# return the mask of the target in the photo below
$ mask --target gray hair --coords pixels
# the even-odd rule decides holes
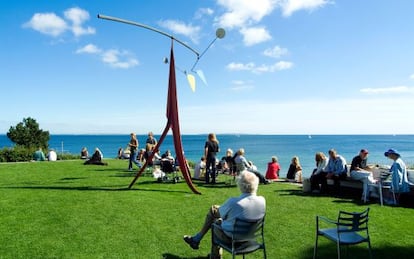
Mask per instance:
[[[237,178],[237,184],[239,188],[242,193],[256,193],[258,188],[259,182],[259,178],[253,173],[246,170],[243,170]]]

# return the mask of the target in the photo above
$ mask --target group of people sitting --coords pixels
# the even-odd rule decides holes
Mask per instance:
[[[46,156],[41,148],[39,147],[33,154],[33,161],[57,161],[57,153],[52,149],[50,149]]]
[[[334,181],[334,191],[338,194],[341,180],[346,179],[348,175],[348,167],[345,158],[338,154],[336,150],[332,149],[328,151],[329,155],[327,158],[321,151],[315,154],[316,167],[310,176],[311,191],[315,193],[327,193],[327,180],[330,179]],[[368,201],[370,194],[370,186],[375,185],[378,180],[374,178],[373,172],[375,167],[368,164],[368,155],[369,153],[367,149],[361,149],[358,155],[353,158],[349,170],[351,179],[358,180],[363,183],[362,197],[360,198],[364,201]],[[389,172],[391,176],[391,191],[395,194],[396,202],[398,203],[400,193],[410,192],[410,185],[408,178],[407,168],[400,155],[395,149],[390,149],[383,154],[383,155],[394,161]]]
[[[301,183],[302,181],[302,167],[300,163],[298,156],[294,156],[291,160],[288,171],[287,170],[286,178],[288,181],[293,182]],[[278,159],[276,156],[272,156],[270,162],[268,163],[266,172],[265,177],[267,180],[272,181],[278,180],[280,177],[280,172],[281,168],[279,162],[278,164]]]
[[[86,160],[84,163],[84,165],[108,165],[108,163],[102,161],[103,157],[103,154],[99,148],[95,148],[95,150],[92,156],[89,158],[88,152],[86,148],[83,148],[81,152],[81,158]]]
[[[264,175],[259,172],[257,168],[252,161],[248,161],[245,157],[245,149],[241,148],[234,154],[232,149],[227,149],[226,155],[221,158],[221,160],[216,160],[215,166],[217,170],[216,171],[216,175],[220,172],[232,175],[238,175],[242,171],[246,170],[254,174],[259,178],[259,182],[265,184],[271,182],[267,179],[266,179]],[[194,178],[197,179],[204,180],[206,175],[206,157],[201,157],[200,161],[195,165],[194,172]]]

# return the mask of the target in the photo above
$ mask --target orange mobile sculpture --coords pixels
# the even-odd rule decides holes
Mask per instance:
[[[173,141],[177,158],[180,166],[180,169],[185,180],[190,189],[196,194],[201,194],[196,188],[192,182],[188,165],[184,155],[179,124],[177,93],[175,70],[175,63],[173,49],[173,43],[176,41],[187,48],[192,51],[197,55],[197,59],[191,70],[199,75],[203,72],[193,70],[201,57],[214,42],[218,38],[222,39],[225,35],[224,29],[219,28],[216,32],[216,37],[200,55],[199,53],[185,43],[166,33],[146,25],[121,19],[102,15],[98,15],[98,18],[120,22],[145,28],[161,34],[171,38],[170,64],[169,71],[169,77],[166,113],[167,123],[165,128],[158,142],[153,151],[144,164],[137,173],[128,187],[130,189],[142,174],[146,167],[149,161],[153,159],[154,154],[158,151],[160,146],[164,140],[169,130],[172,129],[173,137]]]

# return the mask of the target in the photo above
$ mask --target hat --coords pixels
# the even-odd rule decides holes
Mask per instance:
[[[360,153],[367,154],[369,153],[367,149],[362,149],[361,148]]]
[[[397,150],[393,149],[390,149],[383,154],[386,156],[387,156],[391,154],[393,154],[399,157],[400,157],[400,155]]]

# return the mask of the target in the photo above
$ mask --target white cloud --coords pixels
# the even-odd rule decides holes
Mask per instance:
[[[125,69],[133,67],[138,65],[139,64],[138,60],[133,57],[132,56],[129,52],[125,51],[120,51],[116,49],[109,49],[111,50],[104,51],[101,57],[103,62],[106,63],[112,67],[117,68],[121,68]]]
[[[66,20],[59,16],[54,13],[35,13],[29,22],[25,23],[22,27],[27,27],[40,32],[41,33],[49,35],[56,37],[61,35],[70,29],[76,38],[77,37],[88,34],[95,34],[95,29],[89,26],[84,28],[82,24],[90,18],[89,14],[87,11],[77,7],[73,7],[64,11],[64,17]],[[68,24],[69,21],[71,25]]]
[[[289,53],[288,49],[284,48],[282,48],[279,46],[274,46],[276,47],[266,49],[263,53],[263,55],[274,58],[280,58],[282,56],[289,54]]]
[[[93,44],[88,44],[83,47],[77,49],[75,53],[78,54],[87,54],[96,55],[100,57],[101,61],[110,66],[116,68],[127,69],[139,65],[139,61],[134,57],[132,53],[128,52],[129,51],[115,49],[103,50]]]
[[[64,15],[66,19],[70,20],[73,24],[80,25],[85,21],[89,20],[90,17],[88,12],[84,10],[77,7],[73,7],[75,8],[71,8],[64,11]]]
[[[280,61],[276,63],[275,62],[274,66],[276,70],[284,70],[289,69],[293,67],[293,63],[288,61]]]
[[[227,69],[231,71],[250,71],[254,69],[255,68],[255,64],[252,62],[246,64],[240,63],[231,62],[231,63],[227,65]]]
[[[41,33],[48,35],[50,35],[55,37],[60,35],[66,31],[68,27],[65,21],[54,13],[35,13],[32,18],[28,22],[23,25],[23,27],[30,28]]]
[[[268,31],[263,27],[253,27],[249,28],[243,28],[239,31],[243,36],[243,41],[246,46],[250,46],[267,41],[271,39],[271,37]]]
[[[292,68],[294,64],[292,62],[284,61],[280,61],[270,65],[263,64],[258,66],[252,62],[246,63],[247,64],[233,62],[227,65],[227,69],[231,71],[248,71],[259,74],[262,73],[273,73],[278,71],[285,70]]]
[[[214,14],[214,10],[210,8],[199,8],[196,12],[194,18],[196,19],[200,19],[205,16],[210,16]]]
[[[64,13],[65,18],[71,21],[72,25],[71,29],[73,33],[76,37],[83,35],[91,34],[95,34],[95,29],[89,26],[85,28],[81,26],[85,21],[89,20],[90,17],[88,12],[84,10],[77,7],[67,9]]]
[[[185,24],[184,22],[175,20],[163,20],[158,22],[159,25],[170,30],[174,33],[183,35],[190,38],[194,43],[198,43],[200,37],[199,35],[201,28],[198,26],[194,26],[190,24]]]
[[[77,54],[87,53],[92,54],[100,53],[103,51],[96,46],[97,45],[92,44],[88,44],[81,48],[78,48],[76,51]]]
[[[220,26],[225,28],[230,29],[237,27],[242,27],[249,26],[256,23],[260,22],[264,17],[268,15],[273,11],[276,6],[277,2],[276,0],[218,0],[217,3],[222,6],[228,11],[216,19]]]
[[[402,86],[393,86],[395,87],[379,88],[364,88],[360,90],[360,92],[368,94],[414,94],[414,87]]]
[[[293,13],[297,11],[304,10],[312,11],[316,9],[320,8],[331,2],[332,1],[326,0],[281,0],[279,4],[281,5],[282,11],[283,16],[287,17],[292,15]]]
[[[411,76],[410,74],[410,79],[413,79],[414,81],[414,74],[412,74]]]
[[[231,84],[230,89],[237,92],[242,91],[254,89],[254,86],[252,82],[248,82],[240,80],[235,80],[231,82]]]

